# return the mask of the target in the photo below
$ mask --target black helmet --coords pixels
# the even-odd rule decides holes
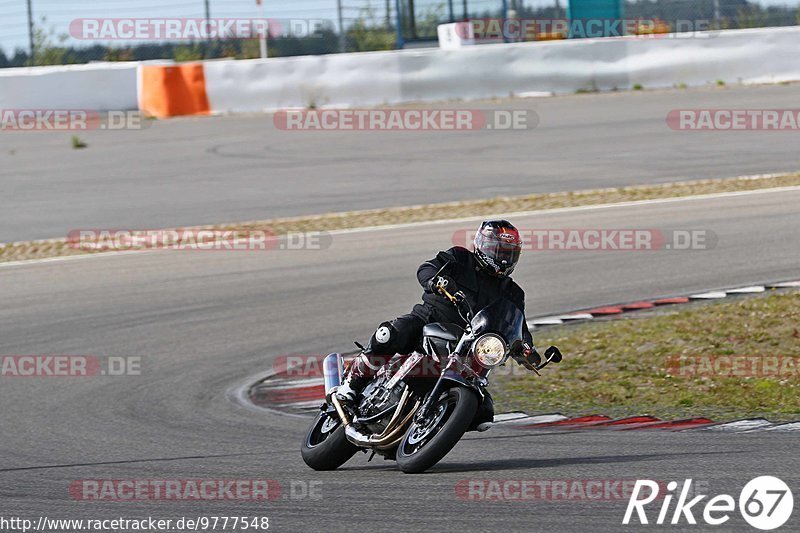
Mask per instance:
[[[522,242],[518,230],[509,222],[505,220],[489,220],[483,222],[476,233],[474,240],[474,252],[477,260],[483,269],[494,276],[506,276],[512,273],[518,261],[522,247]]]

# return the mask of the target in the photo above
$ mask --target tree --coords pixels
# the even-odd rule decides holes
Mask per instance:
[[[434,5],[427,6],[421,17],[417,17],[416,22],[416,26],[417,34],[422,38],[438,37],[437,27],[441,24],[448,21],[445,11],[447,6],[444,2],[440,2]],[[501,17],[505,17],[504,13]]]
[[[129,48],[119,48],[109,47],[104,49],[103,60],[111,62],[118,61],[133,61],[133,51]]]
[[[34,65],[38,66],[45,65],[58,65],[77,62],[73,54],[69,54],[69,49],[54,43],[54,39],[63,44],[68,38],[67,34],[56,35],[55,27],[45,28],[47,21],[46,17],[42,16],[40,21],[40,25],[35,25],[33,37],[34,43]]]
[[[17,48],[15,51],[14,55],[11,59],[11,65],[9,66],[16,67],[20,67],[25,66],[29,64],[29,56],[24,50]]]
[[[195,61],[205,59],[205,43],[192,43],[187,45],[179,45],[174,48],[173,53],[174,60],[178,62],[189,61]]]
[[[769,18],[767,13],[758,6],[751,6],[739,8],[737,15],[738,27],[743,28],[749,28],[762,27],[766,26]]]
[[[358,18],[346,30],[345,35],[348,51],[359,52],[385,50],[393,50],[396,46],[396,37],[393,31],[387,28],[384,21],[377,20],[374,10],[370,6],[361,10]]]
[[[346,33],[347,47],[347,51],[358,52],[385,50],[391,50],[395,48],[396,38],[394,33],[383,28],[368,27],[364,20],[358,19],[348,29]]]

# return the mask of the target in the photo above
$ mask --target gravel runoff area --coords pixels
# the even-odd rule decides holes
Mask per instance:
[[[253,232],[259,231],[278,236],[296,232],[319,232],[366,227],[514,213],[560,208],[606,204],[645,200],[793,186],[800,186],[800,173],[791,173],[679,182],[675,183],[515,196],[469,201],[443,203],[283,218],[207,226],[176,228],[179,232],[200,230]],[[142,250],[131,246],[115,246],[85,247],[78,241],[65,237],[43,240],[0,243],[0,263],[6,262],[119,251]],[[140,228],[127,228],[135,233]]]

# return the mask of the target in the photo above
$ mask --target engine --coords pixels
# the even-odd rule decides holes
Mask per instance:
[[[392,389],[388,389],[386,385],[389,380],[389,377],[381,377],[367,384],[362,394],[363,398],[358,409],[360,414],[357,420],[364,424],[374,433],[382,433],[390,419],[399,401],[405,386],[402,381],[395,385]],[[383,412],[385,416],[380,416]]]

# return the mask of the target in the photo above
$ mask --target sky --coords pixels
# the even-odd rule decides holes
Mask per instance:
[[[56,35],[67,33],[71,21],[78,18],[166,18],[171,17],[200,18],[204,17],[204,0],[32,0],[34,19],[38,24],[42,16],[46,17],[46,28],[54,28]],[[337,18],[337,0],[263,0],[265,17],[283,19],[323,19],[335,22]],[[0,48],[8,54],[16,48],[28,49],[27,17],[27,0],[0,0]],[[261,12],[255,0],[210,0],[211,17],[258,18]],[[384,15],[385,0],[341,0],[345,23],[359,17],[361,10],[371,5],[375,14],[380,20]],[[482,12],[487,9],[495,9],[501,5],[501,0],[469,0],[470,11]],[[800,0],[754,0],[763,5],[799,5]],[[416,0],[418,11],[440,3],[444,0]],[[526,6],[554,5],[555,0],[523,0]],[[87,44],[83,41],[68,40],[67,44]],[[456,6],[461,5],[461,0],[453,0]],[[561,6],[565,5],[568,0],[561,0]]]
[[[205,0],[32,0],[35,23],[44,15],[47,19],[46,28],[54,27],[56,35],[68,33],[69,23],[76,18],[155,18],[170,17],[203,18]],[[335,26],[337,19],[337,0],[263,0],[265,17],[283,19],[319,19],[330,20]],[[28,49],[27,13],[27,0],[0,0],[0,49],[8,53],[17,48]],[[210,0],[211,17],[258,18],[261,12],[255,0]],[[341,0],[345,24],[359,17],[361,10],[371,5],[377,17],[381,19],[385,17],[385,0]],[[468,0],[471,9],[479,11],[499,8],[503,0]],[[418,11],[438,4],[445,0],[416,0]],[[526,0],[527,5],[552,5],[556,0]],[[66,44],[81,44],[81,42],[69,40]],[[460,5],[463,0],[454,0],[454,5]],[[395,0],[390,0],[393,9]]]

